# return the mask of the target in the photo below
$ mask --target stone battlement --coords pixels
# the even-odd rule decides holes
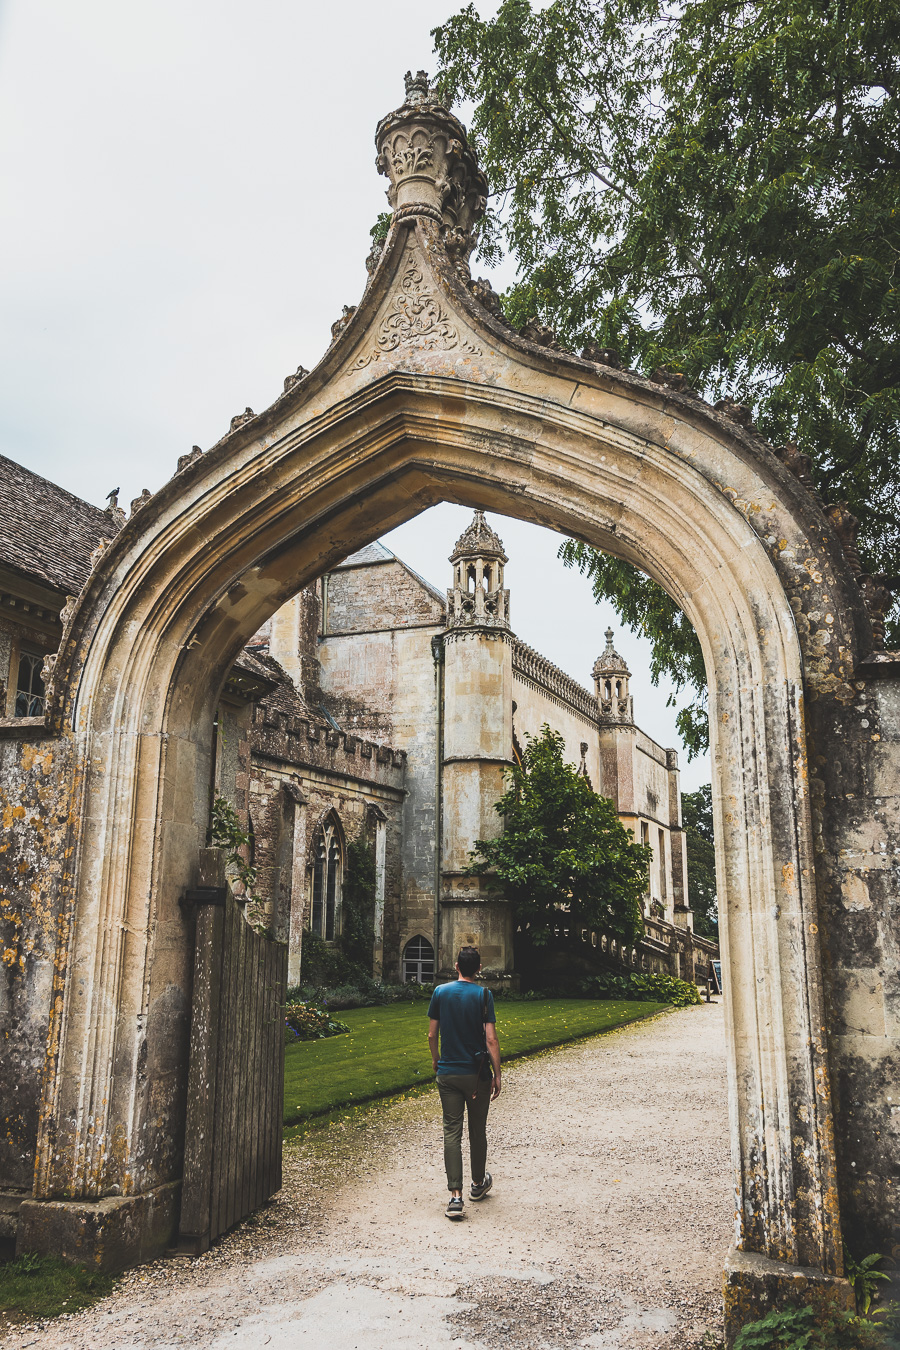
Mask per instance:
[[[391,787],[402,788],[407,756],[405,751],[371,741],[317,721],[257,706],[252,729],[253,752],[290,763],[308,765],[343,773],[354,778],[375,779]]]
[[[596,697],[546,658],[519,639],[514,637],[512,656],[513,673],[533,682],[551,695],[593,721],[597,721],[599,709]]]

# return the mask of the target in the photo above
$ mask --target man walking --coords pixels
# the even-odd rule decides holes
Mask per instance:
[[[492,1176],[485,1170],[487,1151],[486,1126],[490,1102],[499,1096],[501,1089],[501,1067],[492,992],[482,988],[475,979],[482,965],[478,949],[467,945],[459,951],[456,967],[459,980],[436,987],[429,1006],[429,1044],[443,1111],[444,1158],[450,1197],[445,1213],[449,1219],[463,1218],[462,1132],[464,1115],[467,1111],[471,1172],[470,1200],[480,1201],[492,1187]]]

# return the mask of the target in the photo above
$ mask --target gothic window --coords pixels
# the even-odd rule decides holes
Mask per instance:
[[[22,651],[19,659],[14,710],[14,717],[29,717],[42,716],[44,712],[44,698],[45,692],[41,674],[45,657]]]
[[[332,814],[318,827],[313,846],[313,858],[311,924],[312,931],[318,934],[327,941],[333,940],[340,931],[340,910],[343,864],[343,854],[338,819]]]
[[[434,949],[431,943],[424,937],[418,935],[408,942],[404,951],[403,964],[403,981],[421,984],[429,984],[433,982],[434,974]]]
[[[469,566],[467,573],[467,588],[470,593],[474,594],[476,587],[476,570],[474,566]]]

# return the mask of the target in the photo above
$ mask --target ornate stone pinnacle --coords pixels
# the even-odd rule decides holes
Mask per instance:
[[[427,74],[421,70],[415,77],[406,73],[406,99],[401,107],[380,120],[376,131],[377,169],[391,180],[387,195],[391,208],[401,216],[424,215],[468,237],[484,212],[487,196],[487,183],[467,142],[466,130],[462,123],[439,102],[429,86]]]
[[[605,632],[606,646],[602,654],[597,659],[592,670],[592,674],[595,679],[608,674],[621,674],[630,675],[626,662],[616,650],[613,645],[614,631],[609,627]]]
[[[508,560],[503,544],[496,532],[488,525],[481,510],[476,510],[472,521],[458,540],[449,560],[453,565],[462,558],[498,558],[505,564]]]

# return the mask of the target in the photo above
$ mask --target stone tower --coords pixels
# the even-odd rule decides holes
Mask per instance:
[[[503,569],[507,558],[501,541],[478,510],[452,552],[453,584],[448,593],[448,626],[443,636],[444,658],[442,784],[440,970],[450,975],[460,945],[478,945],[486,975],[507,974],[513,966],[512,922],[509,906],[499,895],[486,892],[480,879],[463,875],[476,839],[498,836],[503,825],[493,806],[504,791],[504,772],[512,763],[512,645],[509,627],[509,592],[503,588]]]
[[[607,646],[595,662],[592,672],[599,709],[599,721],[601,726],[612,725],[633,724],[633,699],[629,692],[630,672],[625,661],[615,650],[613,644],[613,631],[610,627],[605,634]]]

